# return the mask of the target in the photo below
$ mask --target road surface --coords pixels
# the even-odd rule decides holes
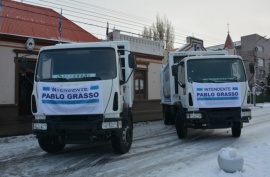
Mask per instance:
[[[56,154],[50,154],[46,153],[39,148],[36,138],[32,135],[10,137],[4,138],[0,138],[0,177],[23,176],[34,176],[38,177],[49,176],[131,176],[216,176],[231,176],[219,169],[217,162],[217,155],[222,148],[229,147],[234,148],[244,155],[245,165],[243,171],[232,175],[246,176],[259,175],[269,175],[270,170],[267,169],[270,152],[257,152],[260,151],[265,151],[270,148],[270,137],[269,133],[270,125],[270,107],[258,108],[253,107],[252,112],[253,118],[250,122],[245,124],[240,138],[232,138],[230,129],[206,130],[197,130],[189,129],[188,134],[188,138],[184,140],[179,140],[173,125],[164,125],[162,121],[143,122],[134,124],[134,139],[131,150],[126,154],[122,155],[118,155],[113,152],[110,142],[104,143],[97,143],[93,145],[67,145],[63,152]],[[261,159],[257,162],[256,156]]]

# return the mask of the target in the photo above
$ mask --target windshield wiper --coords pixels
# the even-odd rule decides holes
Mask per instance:
[[[53,82],[62,82],[77,81],[88,81],[103,80],[99,77],[84,77],[80,78],[53,78],[39,79],[38,81]]]
[[[47,81],[54,82],[65,82],[70,80],[66,78],[47,78],[45,79],[40,79],[37,81],[44,81],[49,82]]]
[[[82,77],[80,78],[70,78],[69,81],[75,81],[73,80],[80,81],[89,81],[102,80],[100,77]]]
[[[237,77],[233,77],[231,78],[227,78],[226,81],[229,81],[238,82],[238,81]]]
[[[210,79],[202,79],[202,82],[205,83],[219,83],[219,81]]]
[[[217,83],[232,82],[236,82],[239,80],[237,78],[233,77],[231,78],[226,78],[212,79],[202,79],[202,82],[209,83]]]

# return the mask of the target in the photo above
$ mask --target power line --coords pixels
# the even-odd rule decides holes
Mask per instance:
[[[111,19],[109,20],[124,24],[125,25],[130,25],[138,27],[141,29],[142,29],[142,26],[138,26],[133,24],[127,23],[123,23],[121,20],[123,20],[125,19],[120,19],[120,20],[119,22],[117,17],[116,19],[118,20]],[[101,27],[101,25],[97,25],[91,24],[88,23],[75,20],[73,20],[73,21],[78,23],[90,25],[96,27]],[[26,2],[31,2],[29,3],[37,4],[42,6],[46,6],[52,8],[57,8],[59,7],[50,6],[42,4],[36,3],[29,1],[26,0]],[[117,25],[123,28],[134,30],[136,30],[136,29],[121,25],[116,24],[112,24],[116,26]],[[67,14],[67,15],[86,20],[90,20],[89,18],[85,18],[73,15]],[[184,36],[184,34],[176,32],[175,31],[175,36],[177,36],[177,37]],[[181,41],[183,40],[182,37],[180,38],[175,38],[175,41],[174,43],[178,43],[176,42],[176,41]],[[66,11],[69,11],[74,13],[78,13],[77,11],[74,11],[66,9]],[[93,21],[95,21],[101,23],[107,23],[101,21],[90,19]],[[206,39],[205,38],[205,43],[214,43],[212,42],[211,42]],[[85,15],[90,16],[87,14],[79,12],[80,15]],[[105,19],[107,19],[102,17],[96,16],[93,17],[98,18]],[[61,6],[63,4],[51,3],[52,4],[60,5]],[[65,5],[65,7],[75,9],[73,8]],[[42,0],[39,1],[43,1],[46,2],[50,3],[50,2]],[[78,9],[82,11],[84,10],[77,8]],[[108,16],[113,18],[115,18],[112,16]],[[101,28],[105,28],[107,27],[103,27]],[[181,43],[180,43],[178,42],[179,44],[183,44]],[[93,16],[94,15],[90,15],[91,16]],[[92,10],[91,12],[93,13]],[[135,34],[137,33],[132,33]],[[78,2],[77,0],[76,2]],[[104,15],[103,13],[102,15]],[[133,20],[132,22],[134,22]],[[137,24],[136,22],[135,24]],[[140,24],[142,24],[141,22]],[[147,26],[146,24],[145,26]],[[179,34],[181,35],[178,35]]]
[[[49,2],[45,0],[38,0],[40,1],[49,3],[62,6],[65,7],[70,8],[81,11],[83,10],[83,11],[91,13],[95,13],[95,14],[103,16],[111,17],[113,16],[111,16],[97,12],[95,12],[87,10],[79,9],[81,8],[72,7],[65,5],[52,2]],[[120,18],[117,19],[126,21],[130,22],[135,23],[137,23],[133,21]],[[144,25],[146,24],[139,23],[138,24]]]
[[[91,24],[84,22],[75,20],[71,20],[73,21],[81,24],[88,24],[92,26],[101,27],[98,25]],[[89,20],[89,19],[81,17],[76,16],[74,17],[80,18],[85,20]],[[49,6],[46,5],[46,7],[55,8],[57,7]],[[125,27],[127,26],[122,26],[122,27],[130,29],[131,29],[133,28]],[[46,14],[38,13],[39,14],[49,16]],[[43,5],[43,4],[34,3],[34,4]],[[81,13],[80,14],[86,15],[88,14]],[[36,13],[37,12],[30,12],[32,13]],[[10,6],[8,6],[11,8],[14,8]],[[20,9],[26,11],[28,10]],[[178,38],[174,38],[177,40],[178,40]],[[74,12],[76,11],[72,11],[70,12]],[[63,14],[67,14],[65,13],[63,12]],[[52,16],[50,17],[54,17],[56,16]],[[69,11],[71,10],[66,10]],[[75,15],[70,15],[73,16]],[[100,22],[102,21],[97,21]],[[107,27],[102,27],[105,28]],[[27,11],[29,12],[31,11]],[[58,18],[57,16],[56,18]],[[105,23],[104,21],[103,23]],[[113,25],[115,25],[114,23]],[[120,24],[119,26],[121,26]],[[181,44],[180,42],[179,44]]]
[[[110,9],[102,7],[87,3],[78,1],[76,0],[69,0],[73,2],[77,2],[76,6],[77,5],[78,6],[82,6],[81,4],[87,5],[87,8],[93,8],[93,7],[98,9],[101,10],[99,9],[106,11],[108,12],[106,13],[110,13],[118,15],[119,14],[121,16],[130,17],[135,19],[142,20],[149,23],[150,21],[151,23],[154,21],[145,18],[130,14],[123,12]],[[57,0],[62,2],[64,1],[61,0]],[[84,5],[83,7],[85,7]]]
[[[1,15],[0,17],[14,20],[19,21],[25,21],[27,20],[23,20],[15,18],[14,18],[3,16]],[[30,22],[32,23],[46,26],[57,27],[55,25],[41,24],[43,23],[34,22]],[[123,32],[131,34],[135,34],[130,32],[125,31],[123,31]],[[157,46],[154,44],[147,44],[151,46]],[[70,29],[74,31],[78,31],[83,32],[80,30],[78,30]],[[121,40],[121,38],[117,38],[115,37],[113,38]],[[131,42],[139,43],[141,42],[133,41]],[[97,35],[105,36],[106,35],[100,34]],[[107,27],[103,27],[99,26],[97,27],[105,28]],[[87,24],[90,25],[92,24]],[[65,29],[67,29],[66,27]],[[153,42],[155,42],[154,40]]]
[[[117,20],[112,19],[109,19],[109,20],[121,23],[124,23],[121,21],[117,21],[120,20],[123,20],[133,22],[135,21],[125,20],[127,19],[121,19],[111,16],[99,13],[96,13],[97,14],[104,16],[104,15],[110,17],[116,18]],[[38,0],[40,1],[49,3],[61,6],[61,5],[66,7],[69,8],[76,9],[82,11],[83,9],[76,8],[65,5],[54,3],[49,2],[44,0]],[[89,14],[85,14],[80,12],[68,10],[66,8],[66,10],[71,12],[78,13],[80,14],[89,16]],[[144,26],[139,26],[132,24],[123,22],[125,23],[123,24],[135,26],[140,28],[141,30],[143,27]],[[180,36],[185,36],[187,35],[183,33],[181,33],[175,32],[176,35],[174,36],[179,36],[179,35],[176,34],[180,34]],[[26,2],[29,2],[34,4],[43,5],[44,7],[44,4],[41,4],[26,0]],[[97,18],[107,19],[108,20],[107,18],[101,17],[94,15],[95,16],[91,15],[90,16]],[[207,43],[211,43],[213,44],[216,42],[211,42],[207,39],[205,39],[203,40]],[[149,26],[147,27],[152,28],[151,26],[145,24],[139,23],[140,24],[145,26]],[[91,11],[85,11],[87,12],[94,13],[96,12]],[[55,8],[57,7],[49,6],[47,7]],[[112,24],[115,25],[116,27],[116,24]],[[129,27],[124,27],[127,28]],[[76,2],[78,2],[77,0]],[[176,40],[178,40],[177,38]]]
[[[79,6],[83,6],[79,4],[82,4],[87,5],[88,8],[94,7],[100,10],[101,9],[107,11],[107,13],[110,13],[115,12],[113,13],[117,15],[118,12],[122,17],[122,15],[129,16],[133,17],[137,19],[139,18],[140,20],[144,20],[146,22],[154,23],[154,21],[144,18],[139,17],[137,16],[122,12],[113,10],[111,9],[106,8],[102,7],[87,3],[82,2],[75,0],[71,0],[69,1],[74,1],[78,3],[75,5]],[[179,33],[182,35],[188,36],[187,35],[189,34],[185,33],[181,33],[183,34]],[[207,40],[209,41],[216,42],[212,40],[211,40]],[[186,31],[193,32],[189,30],[188,30]],[[62,0],[58,0],[58,1],[62,1],[63,2]],[[179,29],[183,29],[185,28],[181,28]],[[198,33],[196,34],[200,34],[202,33]],[[176,31],[175,33],[177,33]]]
[[[25,20],[21,20],[21,19],[14,18],[3,16],[1,15],[0,17],[14,20],[19,21],[25,21],[29,22],[30,21]],[[57,26],[55,25],[44,24],[36,22],[35,22],[31,22],[32,23],[46,26],[55,27]],[[123,31],[123,32],[131,34],[135,34],[135,35],[137,34],[126,31]],[[69,28],[69,29],[74,31],[78,31],[83,32],[80,30],[76,30]],[[102,28],[106,28],[107,27],[99,26],[95,25],[98,27]],[[154,44],[147,44],[151,46],[157,46]],[[116,39],[122,40],[120,39],[122,38],[117,38],[113,37]],[[141,42],[134,41],[132,42],[139,43]],[[93,24],[89,24],[85,23],[88,25],[92,25]],[[101,35],[103,36],[104,36],[106,35]],[[63,28],[66,29],[68,28]],[[102,34],[98,34],[100,35]],[[155,42],[154,40],[153,42]]]

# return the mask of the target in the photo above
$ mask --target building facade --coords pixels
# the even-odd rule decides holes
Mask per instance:
[[[193,37],[189,36],[187,37],[186,38],[186,44],[185,44],[182,46],[178,48],[168,51],[166,51],[166,54],[164,56],[163,64],[166,64],[168,61],[169,54],[167,53],[172,52],[176,52],[193,51],[206,51],[206,48],[204,46],[203,40]]]
[[[254,79],[251,79],[252,75],[249,70],[249,63],[251,63],[255,64],[256,76],[256,84],[260,84],[262,82],[266,83],[266,77],[269,72],[270,74],[270,41],[266,38],[257,34],[251,34],[253,35],[242,36],[241,39],[241,46],[237,47],[237,51],[240,56],[244,59],[248,77],[250,81],[250,85],[254,85]]]
[[[240,41],[233,42],[235,48],[236,54],[241,56],[244,62],[248,79],[249,81],[249,86],[252,87],[256,84],[257,85],[264,83],[266,84],[266,78],[270,72],[270,43],[269,39],[263,36],[261,36],[257,34],[252,34],[250,35],[242,36]],[[207,48],[207,50],[222,50],[224,49],[224,45],[218,45],[216,46],[212,46]],[[255,64],[256,76],[255,74],[256,79],[253,78],[253,74],[250,73],[250,63]],[[256,83],[254,84],[255,79]]]
[[[118,30],[114,30],[108,34],[108,40],[113,41],[120,41],[124,40],[130,42],[130,47],[132,52],[134,52],[136,56],[137,66],[134,73],[134,104],[133,109],[134,117],[134,121],[150,120],[162,118],[162,108],[160,104],[160,72],[164,56],[164,52],[163,41],[155,41],[138,37],[123,34]]]

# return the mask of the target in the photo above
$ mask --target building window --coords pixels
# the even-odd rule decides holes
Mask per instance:
[[[258,58],[258,66],[263,67],[265,66],[265,60],[261,58]]]
[[[194,44],[193,48],[194,46],[194,51],[200,51],[200,46],[201,48],[200,44]]]
[[[259,80],[264,80],[265,78],[265,71],[263,70],[259,70]]]
[[[265,49],[261,46],[256,46],[259,52],[263,52],[263,49]]]

